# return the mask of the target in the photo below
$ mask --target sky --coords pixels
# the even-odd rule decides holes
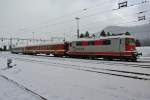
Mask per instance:
[[[136,13],[149,9],[150,11],[150,3],[142,4],[137,5],[117,10],[112,10],[118,8],[118,3],[126,0],[0,0],[0,37],[6,37],[27,38],[48,39],[52,37],[64,37],[72,39],[70,38],[76,37],[77,23],[78,22],[74,19],[79,16],[79,23],[80,33],[85,33],[83,32],[88,31],[91,33],[97,32],[108,26],[130,26],[142,24],[149,22],[147,20],[142,22],[137,22],[137,17],[142,15]],[[128,0],[128,6],[140,3],[145,0]],[[146,16],[150,17],[150,12],[145,12]]]

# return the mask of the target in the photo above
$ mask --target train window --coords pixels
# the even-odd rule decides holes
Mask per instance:
[[[82,44],[82,42],[81,41],[77,41],[76,44],[77,46],[81,46]]]
[[[94,45],[94,41],[88,41],[88,45]]]
[[[83,41],[82,44],[82,46],[87,46],[88,44],[88,42],[87,41]]]
[[[131,38],[126,38],[126,44],[135,45],[135,39]]]
[[[103,45],[110,45],[111,43],[111,41],[109,40],[103,40]]]
[[[103,41],[99,40],[95,40],[97,41],[94,41],[94,45],[102,45]]]
[[[48,49],[51,49],[51,46],[48,46]]]

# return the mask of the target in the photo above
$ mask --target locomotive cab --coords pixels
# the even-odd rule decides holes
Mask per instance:
[[[125,50],[128,51],[135,51],[136,50],[136,46],[135,39],[133,38],[125,38]]]
[[[128,56],[129,56],[130,60],[135,61],[136,61],[138,56],[141,55],[142,55],[142,53],[138,53],[136,50],[136,42],[135,38],[131,37],[127,37],[126,39],[125,37],[125,51]],[[129,59],[128,58],[128,60],[129,60]]]

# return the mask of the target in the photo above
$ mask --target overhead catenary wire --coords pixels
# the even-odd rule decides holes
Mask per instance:
[[[91,24],[91,22],[88,22],[81,26],[81,28],[85,26],[88,27],[86,26],[91,27],[92,27],[92,25],[93,23],[97,23],[97,24],[101,22],[102,23],[106,22],[104,21],[106,20],[102,21],[98,21],[100,22],[95,21],[93,22],[93,20]],[[61,31],[66,30],[71,28],[67,26],[65,26],[67,27],[63,26],[65,27],[61,27]],[[123,22],[127,22],[126,21],[128,18],[128,16],[124,17],[126,16],[123,17]],[[109,20],[116,20],[120,17],[115,17],[113,18],[109,18]],[[58,30],[54,29],[56,30],[49,31],[53,33],[56,32],[56,33],[60,30],[56,29]],[[132,16],[132,18],[135,20],[133,21],[137,21],[136,16]],[[73,25],[72,28],[73,30]],[[130,18],[131,18],[131,17],[130,16]],[[113,25],[113,24],[112,23],[112,25]]]
[[[100,28],[100,25],[96,23],[94,26],[93,24],[95,23],[89,23],[92,24],[91,26],[85,25],[84,24],[82,28],[84,28],[81,30],[87,30],[88,28],[88,30],[92,28],[96,29]],[[112,24],[115,25],[124,24],[129,23],[133,23],[134,22],[135,23],[139,21],[132,20],[128,20],[130,21],[121,22],[117,23],[119,22]],[[63,33],[67,33],[65,34],[70,33],[74,33],[73,27],[72,29],[70,26],[69,30],[67,27],[66,30],[67,31],[62,32]],[[61,32],[60,30],[60,32],[58,31],[52,31],[52,33],[59,33],[57,32],[61,33]],[[96,31],[95,30],[95,32],[96,32]]]
[[[32,30],[32,32],[37,30],[38,28],[38,30],[46,28],[49,28],[50,26],[53,27],[58,25],[59,26],[63,26],[66,28],[66,32],[67,30],[71,29],[67,27],[69,26],[66,27],[65,26],[66,23],[71,22],[69,23],[75,22],[75,20],[70,18],[70,20],[67,20],[69,19],[62,21],[64,22],[59,22],[50,24],[36,28],[34,28],[34,27],[30,29],[30,28],[25,31],[27,32],[31,32]],[[89,15],[85,13],[85,14],[80,13],[82,14],[80,15],[82,19],[82,20],[86,20],[87,18],[87,21],[89,17],[92,17],[102,15],[100,14],[104,13],[102,14],[107,13],[113,12],[111,8],[110,10],[106,10],[100,11],[95,12]],[[62,31],[60,32],[62,33],[66,33],[65,32],[65,31],[63,32],[63,29],[62,27],[59,28],[62,28],[62,29],[58,30],[60,29],[57,30],[56,32]],[[85,11],[89,11],[91,9],[88,9]],[[55,31],[49,31],[54,33]],[[74,30],[74,27],[72,27],[73,29],[71,30]],[[51,30],[55,29],[53,28],[51,29],[49,30]],[[92,27],[90,24],[89,27]],[[127,8],[130,7],[129,5]],[[84,26],[89,26],[87,25],[86,25]],[[132,5],[131,7],[133,7]],[[116,9],[115,11],[117,11]],[[73,16],[75,16],[74,14]]]
[[[105,20],[103,21],[99,21],[99,24],[98,22],[94,22],[82,25],[81,30],[90,30],[88,29],[95,28],[96,29],[100,26],[98,25],[105,22]],[[74,31],[74,27],[73,26],[71,27],[66,27],[60,30],[54,30],[48,33],[65,33],[70,32],[70,29],[73,33]],[[128,21],[126,20],[125,22],[125,20],[122,22],[116,22],[113,24],[111,25],[118,25],[130,23],[137,23],[138,21],[134,19]],[[114,18],[111,19],[114,20]],[[117,19],[117,18],[116,17],[116,19]],[[147,21],[148,21],[148,20],[147,19]],[[96,25],[93,25],[94,24]],[[101,24],[101,26],[102,26],[102,25]]]
[[[53,18],[49,20],[46,20],[44,24],[47,23],[48,24],[48,23],[51,23],[51,21],[54,21],[54,20],[56,21],[56,20],[60,20],[61,19],[61,20],[68,17],[69,16],[69,17],[73,15],[74,16],[75,14],[80,14],[80,13],[83,13],[83,11],[88,9],[88,10],[95,9],[96,7],[98,9],[99,7],[103,7],[103,6],[108,5],[107,3],[109,3],[109,2],[106,3],[106,1],[105,2],[100,2],[102,4],[102,6],[99,6],[100,4],[94,5],[94,6],[86,7],[86,8],[81,9],[74,12],[71,12],[71,13],[54,18]],[[31,28],[37,26],[37,25],[41,25],[42,23],[36,24],[36,25],[31,25],[31,26],[22,29],[27,29],[27,28]],[[109,0],[108,0],[109,1]],[[105,4],[106,3],[106,4]]]
[[[105,13],[111,12],[113,10],[106,11],[108,10],[104,10],[104,11],[97,12],[93,14],[87,15],[81,15],[81,18],[85,19],[86,18],[99,15],[102,13],[104,14]],[[52,24],[44,26],[42,26],[42,28],[50,27],[51,26],[52,27],[58,25],[62,24],[60,25],[67,24],[65,22],[69,21],[67,22],[73,22],[75,20],[67,20],[62,23],[61,22],[59,23]],[[138,5],[144,3],[142,2],[140,3],[138,3]],[[40,28],[41,28],[41,27],[37,27]],[[133,5],[132,4],[132,6],[133,6]],[[35,28],[34,27],[34,29],[35,29]]]

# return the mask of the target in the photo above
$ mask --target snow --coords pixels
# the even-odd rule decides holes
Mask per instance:
[[[17,86],[17,84],[15,84],[7,80],[2,77],[0,77],[0,100],[41,100],[36,96],[35,96],[32,94],[28,92],[25,91],[27,90],[22,89],[22,88]]]
[[[3,75],[25,87],[46,98],[49,100],[150,100],[150,80],[142,80],[129,78],[104,74],[91,72],[79,69],[89,69],[101,71],[101,69],[109,69],[134,72],[150,74],[150,69],[146,68],[132,67],[125,65],[119,63],[121,62],[109,61],[95,61],[80,59],[64,58],[46,57],[36,56],[22,55],[18,55],[7,53],[0,53],[0,75]],[[0,77],[0,89],[3,91],[0,91],[0,100],[38,100],[39,98],[31,93],[19,87],[15,84]],[[142,61],[144,57],[148,58],[150,53],[150,48],[148,47],[138,48],[138,50],[145,51]],[[6,70],[6,63],[8,58],[10,58],[13,60],[13,64],[17,65],[12,68]],[[143,76],[138,76],[145,78],[150,78],[149,76]],[[136,64],[131,62],[127,62],[127,64]],[[13,90],[17,93],[12,93]],[[95,67],[97,69],[91,69]],[[130,73],[126,74],[130,76]],[[10,94],[8,96],[4,94]],[[123,74],[122,72],[118,74]],[[147,65],[150,63],[146,63]],[[109,72],[111,71],[106,71]],[[112,72],[115,73],[117,72]]]
[[[142,52],[142,56],[146,57],[150,57],[150,47],[148,46],[146,47],[137,47],[138,52]]]

